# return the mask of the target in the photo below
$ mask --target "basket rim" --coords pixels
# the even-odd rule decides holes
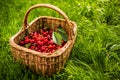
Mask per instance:
[[[14,40],[17,36],[23,32],[25,32],[21,29],[20,31],[15,34],[15,35],[10,38],[9,42],[11,46],[18,49],[19,50],[24,51],[30,54],[36,55],[42,57],[55,57],[60,55],[64,52],[67,47],[68,49],[71,44],[73,40],[68,40],[67,42],[63,47],[56,51],[50,54],[44,54],[40,52],[26,48],[21,46],[14,42]],[[45,16],[41,16],[37,18],[30,22],[29,25],[32,25],[34,22],[40,18],[51,18],[58,19],[64,21],[66,21],[64,19],[52,17]],[[69,22],[74,25],[74,29],[73,27],[75,33],[77,28],[77,27],[75,22],[71,21]],[[78,34],[73,35],[76,36]],[[27,30],[29,27],[28,25]],[[75,38],[76,38],[77,37],[75,37]],[[58,55],[58,53],[59,53],[59,54]]]

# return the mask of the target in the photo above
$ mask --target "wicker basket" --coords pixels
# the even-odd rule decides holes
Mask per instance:
[[[23,26],[21,30],[11,38],[10,39],[10,43],[12,54],[13,56],[16,60],[21,59],[24,65],[28,66],[32,71],[33,69],[36,73],[40,73],[44,76],[48,75],[50,76],[55,73],[59,71],[63,68],[65,64],[67,59],[69,58],[70,52],[72,48],[76,38],[77,30],[76,32],[77,27],[75,23],[71,21],[69,21],[68,17],[66,15],[63,11],[56,7],[52,5],[48,4],[39,4],[35,5],[29,8],[25,15],[24,20]],[[18,43],[22,37],[23,36],[25,35],[26,29],[29,33],[32,32],[33,32],[37,30],[39,26],[41,26],[46,25],[46,24],[50,26],[50,27],[54,24],[55,29],[56,29],[58,25],[62,25],[60,26],[67,32],[68,36],[68,40],[66,44],[60,49],[56,51],[50,55],[46,54],[42,54],[39,52],[32,50],[26,48],[18,45]],[[39,17],[34,20],[29,24],[27,24],[27,21],[28,15],[30,12],[32,10],[36,8],[39,8],[37,7],[42,7],[49,8],[56,11],[57,12],[65,19],[61,19],[52,17],[45,16]]]

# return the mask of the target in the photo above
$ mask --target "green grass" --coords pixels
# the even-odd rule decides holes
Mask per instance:
[[[55,0],[57,1],[51,0],[5,0],[1,0],[0,3],[0,80],[120,80],[120,1],[118,0]],[[77,24],[78,29],[78,33],[76,41],[73,49],[72,50],[71,55],[65,66],[64,70],[59,73],[56,74],[51,77],[43,77],[34,73],[27,69],[18,62],[15,62],[11,54],[9,43],[9,38],[15,34],[21,29],[23,22],[23,20],[25,13],[29,7],[33,5],[40,3],[47,3],[52,4],[58,7],[64,11],[66,13],[70,20],[75,21]],[[36,9],[31,12],[28,18],[29,22],[39,16],[45,15],[59,17],[61,16],[54,11],[43,8],[41,9]]]

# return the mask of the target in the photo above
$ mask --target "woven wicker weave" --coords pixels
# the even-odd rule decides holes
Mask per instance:
[[[28,9],[28,10],[25,15],[24,20],[23,26],[21,30],[11,38],[10,39],[10,44],[13,57],[18,60],[18,59],[22,59],[23,63],[24,64],[30,68],[30,69],[35,71],[36,73],[40,73],[44,76],[48,75],[50,76],[55,73],[59,71],[63,68],[65,64],[67,59],[69,58],[70,52],[72,48],[76,38],[77,30],[76,32],[77,27],[75,23],[69,20],[65,13],[63,11],[56,7],[52,5],[48,4],[39,4],[35,5]],[[26,48],[18,45],[18,43],[22,37],[23,36],[25,35],[25,31],[28,30],[29,34],[31,32],[33,32],[37,30],[39,26],[42,26],[46,24],[49,25],[51,28],[53,24],[55,28],[56,29],[58,25],[62,25],[60,26],[67,32],[68,36],[68,40],[66,44],[60,49],[51,54],[47,55],[49,54],[42,54],[39,52],[32,50]],[[30,12],[32,10],[36,8],[39,8],[37,7],[42,7],[49,8],[56,11],[57,12],[65,19],[61,19],[52,17],[45,16],[39,17],[34,20],[29,24],[27,24],[27,21],[28,15]]]

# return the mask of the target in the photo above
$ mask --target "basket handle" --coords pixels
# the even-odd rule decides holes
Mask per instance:
[[[70,25],[69,19],[68,18],[64,12],[55,6],[48,4],[37,4],[33,6],[28,9],[26,13],[24,18],[23,29],[24,31],[27,27],[28,23],[27,22],[28,16],[31,10],[32,10],[39,7],[43,7],[52,9],[59,13],[59,14],[63,16],[63,17],[66,21],[67,24]]]

